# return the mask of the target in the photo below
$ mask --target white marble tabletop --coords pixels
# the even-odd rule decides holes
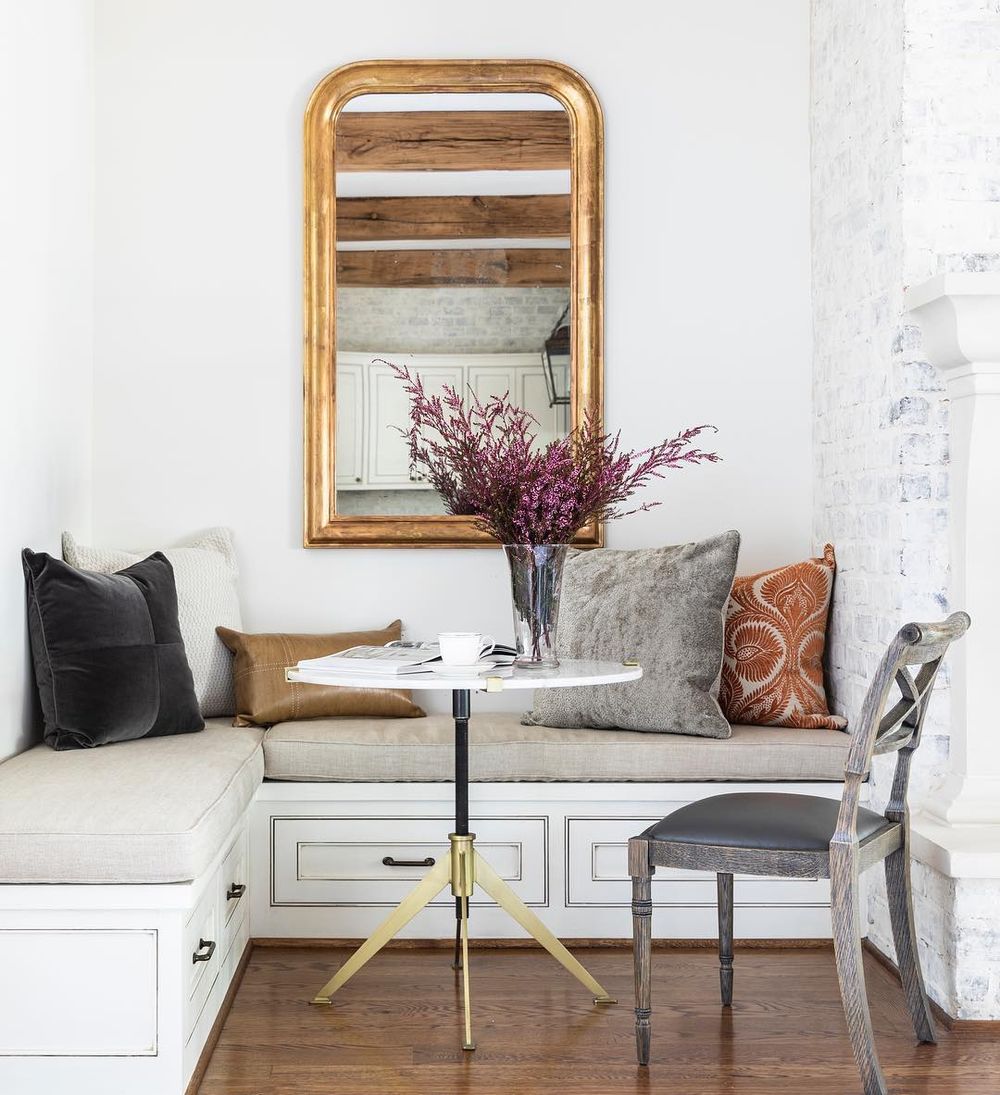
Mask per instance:
[[[618,683],[636,680],[642,677],[642,667],[612,661],[564,659],[556,669],[515,669],[507,675],[485,669],[477,673],[459,677],[433,671],[410,674],[378,674],[370,672],[356,673],[286,669],[286,678],[290,681],[317,685],[424,690],[462,690],[497,692],[507,690],[524,690]]]

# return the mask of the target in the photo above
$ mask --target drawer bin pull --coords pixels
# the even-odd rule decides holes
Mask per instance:
[[[421,860],[397,860],[391,856],[385,856],[382,860],[383,865],[391,867],[432,867],[435,863],[435,859],[429,856]]]
[[[228,890],[226,896],[227,901],[234,900],[239,900],[245,893],[247,888],[245,884],[233,883]]]
[[[198,948],[192,957],[193,963],[203,962],[207,962],[211,959],[215,952],[217,943],[214,941],[206,941],[203,939],[199,939],[199,944]]]

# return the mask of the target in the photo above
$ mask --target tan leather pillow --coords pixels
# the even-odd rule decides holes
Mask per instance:
[[[395,620],[384,629],[330,634],[246,634],[223,627],[216,627],[217,635],[234,655],[233,671],[236,699],[235,726],[272,725],[280,722],[338,716],[371,717],[421,717],[426,713],[411,701],[409,690],[325,686],[286,682],[285,669],[302,659],[320,657],[361,644],[380,645],[401,638],[401,621]]]

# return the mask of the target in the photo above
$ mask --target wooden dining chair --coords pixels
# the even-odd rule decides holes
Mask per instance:
[[[971,621],[965,612],[955,612],[941,623],[905,625],[896,635],[882,659],[865,699],[848,754],[841,802],[816,796],[775,793],[737,793],[714,796],[684,806],[629,841],[636,998],[636,1037],[639,1065],[648,1065],[651,1033],[651,878],[657,866],[710,871],[717,873],[720,973],[722,1006],[731,1006],[733,986],[733,873],[800,878],[829,877],[836,967],[852,1048],[866,1095],[887,1095],[875,1048],[862,963],[859,874],[884,861],[892,929],[904,993],[917,1040],[935,1042],[935,1031],[920,969],[911,901],[909,820],[906,801],[912,755],[917,747],[935,677],[950,644],[964,634]],[[860,791],[869,773],[872,755],[898,752],[890,797],[884,815],[859,806]],[[898,686],[899,700],[889,708],[892,685]]]

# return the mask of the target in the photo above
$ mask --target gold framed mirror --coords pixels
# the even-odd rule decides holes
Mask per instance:
[[[443,513],[439,497],[409,467],[398,427],[406,425],[406,396],[381,358],[417,371],[430,389],[447,383],[484,397],[507,392],[539,420],[539,444],[579,423],[586,408],[603,415],[603,121],[599,101],[584,79],[567,66],[547,60],[403,61],[362,61],[334,70],[317,85],[306,109],[304,143],[304,546],[492,546],[496,542],[475,528],[472,519]],[[604,528],[595,523],[580,531],[576,545],[600,546]]]

